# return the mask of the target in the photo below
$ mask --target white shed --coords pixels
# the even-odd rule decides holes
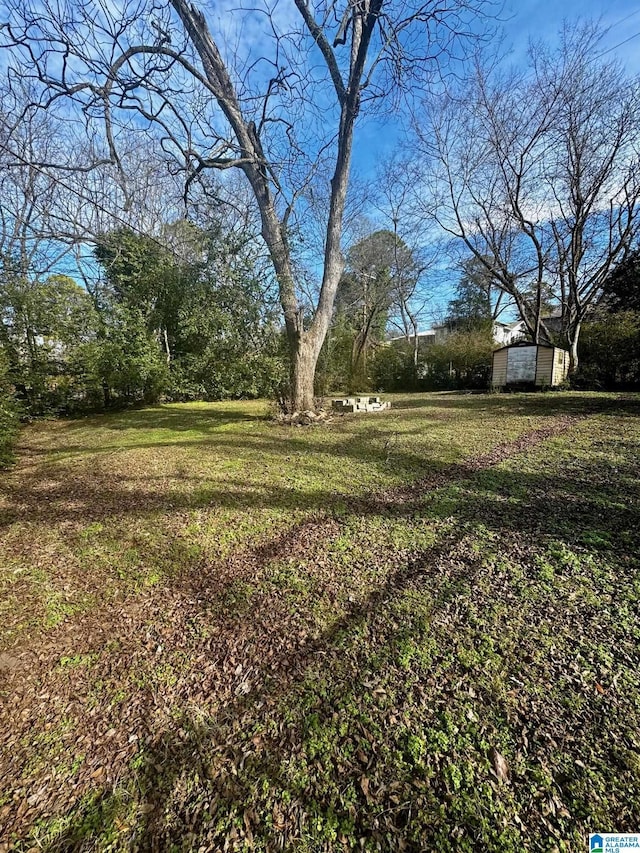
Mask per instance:
[[[496,388],[509,386],[555,387],[560,385],[567,377],[569,366],[569,353],[563,349],[549,345],[521,342],[500,348],[493,353],[493,360],[491,385]]]

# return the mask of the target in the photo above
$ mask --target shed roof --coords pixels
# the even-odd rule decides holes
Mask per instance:
[[[498,348],[493,351],[495,353],[506,349],[535,346],[540,348],[553,349],[559,349],[553,345],[543,343],[535,344],[531,342],[523,341],[512,343]]]

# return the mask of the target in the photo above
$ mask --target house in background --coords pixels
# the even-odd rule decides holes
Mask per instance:
[[[501,346],[506,346],[523,340],[526,336],[526,326],[522,320],[517,320],[510,323],[506,323],[495,321],[493,325],[493,336],[495,343]]]
[[[505,346],[524,339],[526,331],[523,321],[519,320],[509,323],[494,321],[493,326],[493,336],[495,343],[499,346]],[[418,345],[419,349],[444,342],[452,333],[451,327],[447,324],[439,324],[417,333]],[[413,344],[414,335],[408,339],[403,335],[390,338],[387,343],[395,344],[405,342]]]

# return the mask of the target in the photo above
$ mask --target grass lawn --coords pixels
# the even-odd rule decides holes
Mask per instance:
[[[171,405],[78,420],[37,423],[23,431],[14,467],[0,473],[0,851],[414,851],[585,851],[589,831],[640,831],[640,396],[565,393],[528,395],[417,395],[394,398],[390,413],[340,417],[321,427],[284,427],[269,421],[265,402]]]

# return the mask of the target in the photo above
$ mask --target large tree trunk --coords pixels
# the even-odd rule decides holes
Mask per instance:
[[[568,337],[570,357],[568,376],[570,377],[574,376],[577,371],[579,363],[578,348],[578,344],[581,328],[581,324],[579,321],[569,333]]]
[[[309,335],[303,335],[298,340],[293,356],[291,386],[291,400],[290,404],[293,412],[313,411],[315,407],[315,400],[314,383],[316,367],[319,355],[319,349],[314,345],[313,340]]]

